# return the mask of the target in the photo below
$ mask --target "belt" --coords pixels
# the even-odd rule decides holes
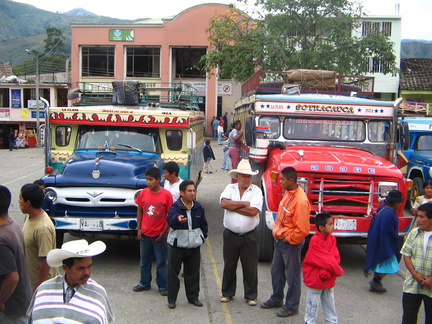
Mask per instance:
[[[229,232],[236,235],[241,236],[247,235],[255,231],[256,229],[255,227],[253,230],[243,233],[237,233],[230,230],[226,228]]]

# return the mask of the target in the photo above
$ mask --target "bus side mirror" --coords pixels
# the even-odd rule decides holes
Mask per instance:
[[[192,149],[196,147],[196,132],[194,132],[191,128],[190,130],[187,134],[187,147],[188,149]]]
[[[403,121],[399,123],[398,131],[399,135],[398,141],[400,145],[401,150],[404,151],[408,150],[410,146],[410,139],[409,126],[407,122]]]

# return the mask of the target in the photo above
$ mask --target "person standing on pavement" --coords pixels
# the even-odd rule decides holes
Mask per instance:
[[[202,307],[203,303],[199,300],[200,280],[200,246],[204,243],[208,230],[208,225],[205,216],[204,208],[196,200],[196,190],[195,183],[191,180],[185,180],[180,185],[180,193],[181,197],[173,203],[168,213],[168,222],[170,229],[167,240],[168,244],[168,307],[173,310],[176,306],[176,302],[180,285],[179,277],[180,269],[183,263],[184,271],[184,285],[188,302],[198,307]]]
[[[9,135],[8,133],[9,150],[12,151],[15,146],[16,149],[15,142],[15,137],[14,132],[11,128]]]
[[[223,126],[220,124],[217,129],[218,141],[218,145],[223,145],[222,141],[223,133],[224,135]]]
[[[215,156],[213,151],[210,145],[210,140],[206,140],[205,143],[203,150],[204,161],[205,165],[205,173],[213,173],[213,170],[211,164],[211,160],[215,160]]]
[[[25,261],[24,238],[20,227],[13,219],[9,217],[8,211],[11,203],[11,194],[8,188],[0,185],[0,281],[0,323],[9,324],[22,324],[27,323],[26,311],[31,299],[31,288]]]
[[[225,112],[224,116],[222,117],[224,121],[224,126],[223,124],[224,129],[224,133],[227,133],[228,127],[228,116],[227,118],[228,112]]]
[[[400,207],[404,200],[401,192],[397,190],[390,190],[384,204],[379,207],[376,215],[372,218],[370,227],[368,233],[368,237],[366,251],[366,264],[364,268],[364,273],[366,277],[370,272],[374,272],[374,278],[369,282],[370,286],[369,291],[379,293],[385,293],[387,289],[383,287],[381,280],[388,274],[398,273],[399,269],[399,263],[397,259],[399,246],[398,225],[398,218],[396,212]]]
[[[169,191],[171,192],[173,198],[173,202],[177,200],[180,196],[179,186],[183,180],[179,177],[179,173],[180,171],[179,166],[176,162],[172,161],[168,161],[170,162],[165,163],[163,167],[164,175],[165,179],[164,184],[164,188]]]
[[[258,283],[258,262],[259,234],[257,228],[259,221],[259,214],[262,208],[263,199],[261,189],[252,183],[252,176],[257,174],[259,171],[252,171],[249,161],[244,159],[238,164],[238,168],[234,169],[229,172],[230,176],[237,179],[237,183],[227,185],[220,197],[220,202],[221,206],[224,210],[223,254],[224,264],[222,284],[222,293],[221,302],[229,302],[235,296],[236,290],[237,277],[236,272],[239,258],[242,263],[244,291],[244,297],[249,306],[253,306],[257,305]]]
[[[44,282],[38,287],[34,294],[27,312],[29,319],[29,323],[67,323],[106,324],[114,321],[114,316],[111,309],[105,289],[95,281],[91,279],[93,261],[92,257],[103,253],[107,246],[101,241],[97,241],[90,244],[85,240],[81,239],[67,242],[62,245],[61,249],[55,249],[50,251],[47,256],[47,261],[50,266],[55,267],[62,267],[65,273]]]
[[[401,251],[407,271],[405,280],[403,286],[403,295],[402,299],[403,309],[403,317],[402,324],[413,324],[417,323],[418,314],[422,301],[424,305],[425,317],[425,323],[432,323],[432,203],[426,203],[418,207],[417,212],[417,223],[418,227],[411,230],[406,239]]]
[[[219,122],[214,115],[211,123],[211,125],[213,132],[213,139],[217,139],[217,127],[219,126]]]
[[[280,174],[280,182],[282,189],[286,190],[278,208],[277,216],[272,233],[275,240],[275,246],[271,269],[272,286],[273,292],[270,299],[260,305],[261,307],[266,309],[283,307],[276,314],[280,317],[286,317],[298,314],[299,303],[301,292],[301,253],[306,237],[310,231],[310,203],[304,191],[297,183],[297,171],[292,167],[285,167]],[[283,304],[283,299],[284,295],[283,291],[286,283],[289,285],[285,297],[285,304]]]
[[[232,164],[232,169],[236,169],[238,164],[239,163],[241,158],[241,154],[240,150],[241,148],[245,150],[246,151],[248,151],[248,147],[242,142],[243,132],[243,130],[241,130],[242,125],[240,120],[237,120],[233,122],[233,128],[229,134],[228,138],[229,146],[229,154]],[[232,178],[232,183],[234,183],[238,180]]]
[[[304,284],[308,287],[306,300],[305,321],[306,324],[313,324],[317,323],[318,315],[318,309],[322,301],[325,323],[338,323],[338,318],[335,305],[334,294],[334,287],[336,283],[336,277],[341,276],[344,272],[340,264],[341,260],[339,251],[336,244],[336,237],[332,235],[334,229],[332,217],[329,213],[320,213],[315,216],[315,223],[317,230],[310,240],[309,247],[303,262],[303,272]]]
[[[229,155],[229,144],[227,139],[225,142],[224,140],[223,153],[223,161],[222,170],[230,171],[230,167],[231,161]]]
[[[19,197],[19,205],[22,212],[27,215],[23,228],[24,242],[25,240],[26,262],[31,285],[33,291],[44,281],[58,275],[58,268],[50,268],[46,261],[46,257],[49,251],[56,248],[56,234],[54,225],[51,219],[42,208],[44,197],[42,189],[37,184],[26,184],[21,189]]]
[[[160,169],[153,167],[147,170],[145,174],[147,182],[147,187],[141,191],[135,201],[138,206],[137,219],[137,236],[140,242],[140,263],[141,273],[140,282],[132,288],[134,292],[139,292],[151,289],[152,274],[151,270],[154,256],[156,264],[156,281],[160,295],[167,296],[167,243],[166,239],[169,229],[167,221],[167,214],[172,204],[172,194],[167,190],[160,186],[161,176]]]

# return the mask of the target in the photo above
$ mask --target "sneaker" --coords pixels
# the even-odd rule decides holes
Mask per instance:
[[[298,314],[298,310],[296,310],[296,311],[284,308],[280,309],[277,313],[277,316],[280,317],[288,317],[293,315],[297,315]]]
[[[251,300],[247,300],[247,304],[250,306],[256,306],[257,304],[257,300],[255,299],[249,299]]]
[[[227,303],[231,301],[232,299],[232,297],[227,297],[223,296],[220,298],[220,302]]]
[[[260,304],[260,307],[265,309],[276,308],[280,308],[284,305],[282,303],[278,304],[279,303],[274,303],[273,301],[269,300],[265,302]]]
[[[168,293],[166,288],[162,288],[158,289],[158,291],[159,292],[161,296],[167,296]]]
[[[135,292],[139,292],[147,290],[149,290],[152,288],[150,287],[143,287],[139,285],[137,285],[133,287],[133,291]]]
[[[369,291],[374,292],[381,293],[385,293],[387,291],[386,288],[384,288],[380,282],[376,282],[376,281],[372,279],[369,283],[370,285]]]

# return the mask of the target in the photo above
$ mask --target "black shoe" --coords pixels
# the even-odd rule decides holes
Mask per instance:
[[[174,302],[169,302],[168,304],[168,308],[173,309],[177,308],[176,307],[176,303]]]
[[[260,304],[260,307],[265,309],[276,308],[281,308],[283,306],[281,302],[281,304],[274,303],[273,301],[269,300],[267,300],[267,301]]]
[[[369,291],[373,292],[384,293],[387,291],[380,282],[378,282],[373,279],[369,282],[370,286]]]
[[[137,285],[133,287],[133,291],[135,292],[139,292],[147,290],[149,290],[152,288],[150,287],[143,287],[139,285]]]
[[[189,302],[189,303],[195,305],[193,306],[202,307],[203,305],[203,303],[197,299],[194,300],[190,301]]]
[[[284,308],[280,309],[277,313],[277,316],[280,317],[288,317],[293,315],[297,315],[299,313],[298,310],[294,311],[295,310],[291,310]]]
[[[168,294],[167,289],[165,288],[161,288],[158,290],[161,296],[167,296]]]

